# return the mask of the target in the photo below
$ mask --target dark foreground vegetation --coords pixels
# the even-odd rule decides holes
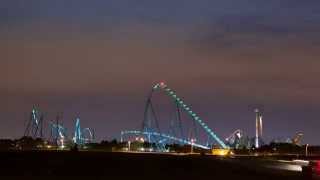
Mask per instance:
[[[53,150],[57,149],[64,150],[72,150],[76,145],[72,142],[66,143],[63,149],[59,148],[56,144],[39,138],[35,139],[28,137],[24,137],[15,140],[7,139],[0,139],[0,151],[24,151],[47,150]],[[275,143],[273,142],[263,146],[258,149],[250,148],[252,149],[241,148],[233,150],[235,154],[246,155],[254,155],[258,153],[260,155],[268,155],[272,154],[277,155],[306,155],[306,146],[304,145],[300,146],[289,143]],[[78,149],[86,150],[91,151],[97,151],[110,152],[129,151],[128,142],[118,142],[116,139],[111,141],[102,141],[98,143],[88,143],[81,146],[77,146]],[[130,151],[143,151],[147,152],[156,151],[158,148],[156,144],[146,142],[134,141],[130,143]],[[171,152],[182,153],[191,153],[191,146],[189,145],[170,144],[165,147],[165,149]],[[320,146],[309,146],[308,148],[307,155],[311,156],[315,155],[316,156],[320,155]],[[193,146],[192,151],[198,153],[211,153],[210,150],[205,150],[194,147]]]

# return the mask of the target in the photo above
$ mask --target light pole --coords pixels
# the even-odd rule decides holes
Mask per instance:
[[[191,139],[191,155],[193,152],[193,148],[195,139]]]
[[[123,140],[123,134],[124,134],[122,130],[121,132],[121,136],[120,141],[122,144]]]
[[[128,151],[130,152],[131,141],[128,141]]]

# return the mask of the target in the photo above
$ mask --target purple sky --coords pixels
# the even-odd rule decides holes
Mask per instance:
[[[154,83],[163,80],[183,98],[220,137],[225,137],[236,129],[242,129],[252,137],[254,133],[254,115],[251,104],[264,104],[264,135],[267,140],[280,137],[289,137],[300,131],[304,133],[304,143],[319,144],[320,76],[320,1],[316,0],[303,1],[299,0],[187,0],[183,1],[175,0],[150,1],[142,0],[89,0],[50,1],[38,0],[2,0],[0,8],[0,122],[0,137],[18,137],[23,134],[24,124],[34,103],[45,113],[48,121],[54,119],[57,112],[64,112],[64,124],[68,129],[73,130],[74,117],[80,116],[82,126],[94,128],[99,139],[119,137],[119,132],[124,129],[140,129],[146,97]]]

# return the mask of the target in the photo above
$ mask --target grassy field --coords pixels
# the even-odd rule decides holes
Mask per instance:
[[[293,180],[298,179],[302,179],[300,173],[283,171],[276,171],[260,167],[255,164],[262,163],[258,160],[249,160],[248,158],[238,159],[226,159],[203,155],[179,155],[157,154],[121,153],[89,152],[58,152],[53,151],[49,152],[0,152],[0,179],[58,179],[72,179],[79,177],[78,179],[146,179],[150,180],[159,179],[201,179],[205,178],[216,179],[226,179],[267,180],[288,179]]]

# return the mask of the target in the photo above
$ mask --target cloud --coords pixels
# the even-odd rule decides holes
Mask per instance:
[[[11,92],[48,93],[82,93],[86,94],[99,93],[106,91],[118,92],[133,91],[137,93],[143,90],[148,82],[152,83],[160,79],[166,79],[175,83],[186,83],[190,81],[208,84],[213,84],[209,89],[213,88],[226,96],[239,96],[245,98],[261,98],[265,101],[278,101],[279,98],[285,101],[293,100],[309,102],[310,100],[319,98],[316,92],[319,90],[317,77],[319,73],[315,67],[320,65],[317,59],[319,47],[315,44],[319,39],[314,35],[312,41],[308,26],[305,30],[294,31],[294,37],[274,25],[259,25],[257,18],[238,17],[241,21],[239,22],[230,17],[221,23],[207,24],[202,26],[184,25],[173,25],[126,23],[111,27],[93,30],[79,25],[68,24],[34,23],[19,29],[2,34],[2,38],[6,40],[0,44],[6,52],[3,56],[2,80]],[[245,23],[241,23],[244,18]]]

